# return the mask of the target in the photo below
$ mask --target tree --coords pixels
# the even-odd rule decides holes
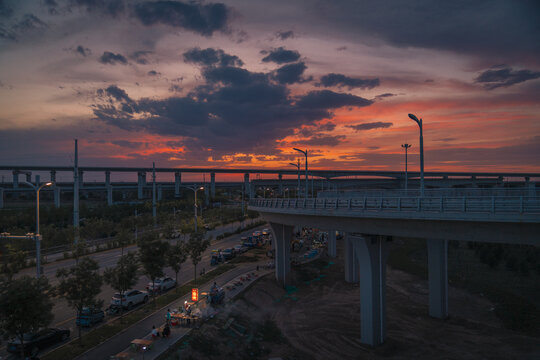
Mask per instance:
[[[210,243],[209,239],[204,240],[204,233],[199,232],[195,233],[191,233],[187,246],[187,250],[194,266],[194,278],[196,281],[196,277],[197,269],[196,271],[197,264],[201,261],[202,257],[202,253],[209,247]]]
[[[155,304],[155,280],[160,277],[164,276],[164,272],[163,270],[166,265],[166,254],[169,249],[169,243],[158,240],[151,240],[157,238],[154,236],[145,236],[139,244],[139,260],[142,265],[144,274],[152,281],[152,296]]]
[[[23,250],[18,250],[10,244],[6,245],[7,254],[4,255],[2,263],[0,265],[0,273],[5,274],[7,278],[9,282],[17,272],[18,273],[21,269],[25,267],[26,263],[26,254]]]
[[[101,308],[103,304],[103,300],[99,300],[95,297],[100,293],[102,284],[102,277],[99,273],[99,266],[97,261],[88,257],[84,257],[77,262],[72,268],[63,268],[58,270],[56,276],[59,280],[59,284],[56,288],[57,294],[66,299],[69,306],[76,309],[79,314],[84,307],[92,307]],[[80,342],[82,345],[81,329],[79,324],[78,329]]]
[[[116,266],[112,268],[106,268],[103,275],[105,283],[108,284],[121,295],[120,312],[120,319],[122,319],[123,313],[123,306],[122,302],[124,293],[133,287],[137,282],[139,265],[135,252],[128,252],[128,254],[121,256]]]
[[[178,287],[178,274],[181,269],[182,264],[187,260],[187,254],[186,247],[182,242],[177,242],[177,244],[171,247],[167,254],[167,265],[172,268],[175,273],[175,281]]]
[[[21,345],[21,354],[24,359],[24,334],[37,332],[40,328],[48,326],[53,319],[52,309],[53,304],[48,295],[50,288],[47,278],[43,277],[37,278],[26,276],[20,278],[0,283],[0,326],[8,336],[14,337],[20,341]]]
[[[117,238],[118,244],[121,248],[121,255],[123,256],[125,247],[130,244],[131,240],[131,234],[127,230],[123,229],[117,234]]]

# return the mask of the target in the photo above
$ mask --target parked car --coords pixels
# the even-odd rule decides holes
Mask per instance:
[[[216,265],[223,262],[224,261],[221,250],[217,249],[216,250],[212,250],[211,261],[211,266]]]
[[[223,249],[222,255],[225,260],[229,260],[235,257],[234,249],[232,248],[228,248],[224,250]]]
[[[148,293],[144,291],[136,290],[127,290],[122,296],[118,293],[114,294],[112,298],[111,305],[116,306],[121,306],[125,308],[130,309],[135,305],[142,303],[146,303],[148,300]]]
[[[247,247],[246,247],[242,245],[236,245],[235,244],[234,249],[237,254],[240,254],[246,252],[248,250]]]
[[[97,323],[103,321],[105,314],[101,309],[85,307],[77,315],[76,321],[76,325],[85,326],[92,326]]]
[[[175,280],[169,277],[164,277],[166,278],[159,278],[155,280],[154,284],[151,283],[153,282],[149,282],[146,287],[147,291],[150,293],[154,292],[154,290],[159,293],[159,292],[163,292],[168,290],[174,287],[176,284]]]
[[[23,344],[25,356],[30,356],[35,357],[39,351],[45,348],[67,339],[70,337],[70,330],[51,328],[46,328],[34,334],[25,334]],[[7,351],[14,354],[21,354],[21,343],[19,339],[11,339],[7,345]]]

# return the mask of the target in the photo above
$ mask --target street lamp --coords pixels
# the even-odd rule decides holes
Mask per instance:
[[[40,242],[41,238],[39,226],[39,214],[40,204],[39,206],[40,201],[39,194],[41,189],[53,185],[53,182],[48,182],[39,186],[39,184],[35,185],[29,182],[24,181],[20,183],[28,185],[33,188],[34,191],[36,191],[36,232],[35,236],[36,246],[36,261],[37,275],[38,279],[41,274],[40,267],[41,269],[41,253]]]
[[[299,197],[300,187],[300,159],[297,159],[297,164],[293,163],[288,163],[291,165],[296,167],[297,169],[298,179],[297,194],[297,198]]]
[[[305,197],[307,200],[308,194],[308,151],[307,149],[304,151],[297,148],[293,148],[293,150],[295,150],[305,155]]]
[[[194,219],[195,223],[194,228],[196,233],[197,231],[197,192],[200,190],[204,190],[204,187],[202,186],[199,187],[198,185],[190,186],[182,185],[182,187],[187,188],[193,191],[194,193]]]
[[[407,192],[408,186],[408,177],[407,162],[408,164],[407,157],[407,151],[412,145],[405,143],[407,144],[402,144],[401,147],[405,149],[405,158],[406,162],[405,163],[405,189]]]
[[[422,119],[418,119],[414,114],[408,114],[409,118],[413,120],[418,124],[420,132],[420,160],[421,182],[421,195],[423,198],[424,194],[424,163],[423,142],[423,136]]]

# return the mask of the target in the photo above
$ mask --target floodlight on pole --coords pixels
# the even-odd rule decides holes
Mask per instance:
[[[408,147],[409,149],[412,145],[405,143],[407,144],[402,144],[401,147],[405,149],[405,188],[406,192],[408,188],[408,167],[407,169],[408,159],[407,155]]]
[[[297,191],[297,198],[299,197],[300,187],[300,159],[297,159],[297,164],[293,163],[288,163],[291,165],[296,167],[297,169],[298,180]]]
[[[42,188],[51,186],[54,184],[51,182],[43,183],[40,187],[39,184],[35,185],[29,182],[24,181],[20,183],[22,183],[27,185],[31,187],[36,193],[36,231],[35,235],[36,247],[36,267],[37,277],[39,278],[41,274],[41,239],[39,223],[40,223],[39,218],[40,200],[39,194]]]
[[[297,151],[305,155],[305,197],[307,200],[308,196],[308,150],[306,149],[305,151],[297,148],[293,148],[293,150]]]
[[[408,113],[408,117],[417,123],[419,127],[420,135],[420,164],[421,182],[420,186],[421,190],[421,196],[424,196],[424,161],[423,140],[423,122],[421,118],[419,120],[414,114]]]

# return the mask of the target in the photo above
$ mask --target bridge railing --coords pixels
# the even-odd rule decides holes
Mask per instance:
[[[283,199],[279,198],[269,199],[251,199],[249,205],[254,207],[271,208],[310,209],[319,209],[326,210],[345,209],[353,211],[368,211],[429,212],[452,213],[506,213],[521,214],[526,213],[533,214],[540,213],[540,197],[511,196],[501,197],[492,196],[462,197],[388,197],[384,196],[374,197],[347,198]]]

